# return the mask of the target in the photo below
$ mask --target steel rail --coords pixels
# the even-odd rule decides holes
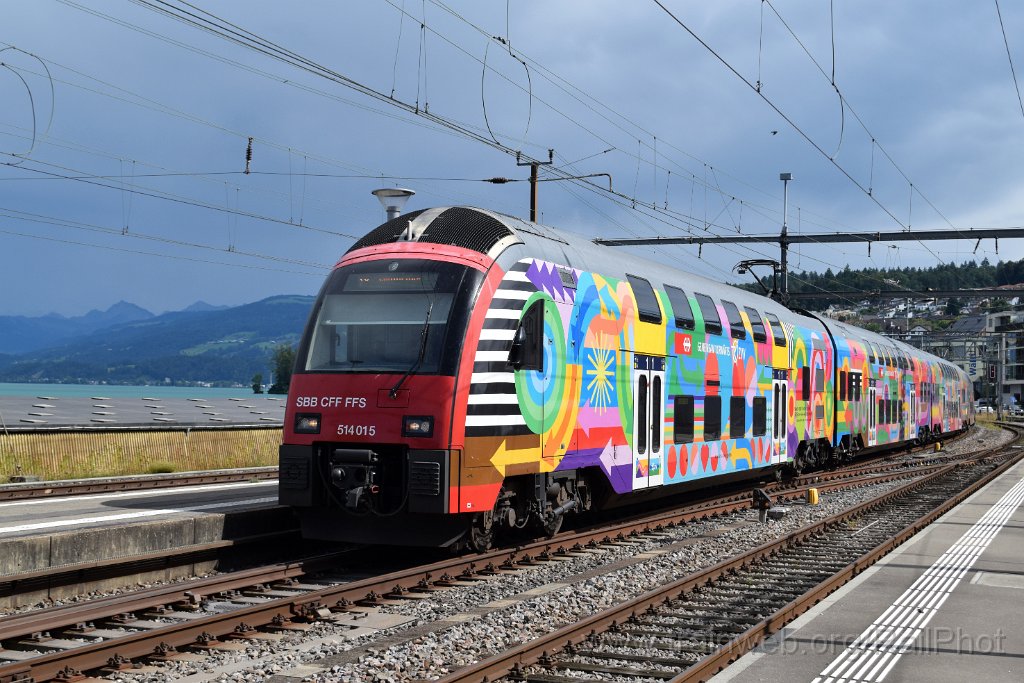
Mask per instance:
[[[0,683],[8,683],[29,677],[35,682],[51,680],[67,669],[82,671],[100,668],[115,660],[134,659],[153,654],[155,646],[163,644],[178,648],[196,643],[199,638],[241,637],[248,627],[293,620],[311,621],[330,617],[335,611],[345,612],[356,604],[371,605],[412,592],[435,590],[457,581],[470,581],[527,566],[589,547],[613,544],[682,523],[717,517],[726,513],[752,507],[749,496],[733,495],[725,502],[702,503],[670,513],[579,532],[570,532],[512,549],[493,550],[483,554],[447,559],[436,563],[351,582],[228,612],[200,617],[152,631],[134,633],[64,651],[45,653],[32,659],[0,665]],[[24,637],[33,632],[54,630],[64,625],[108,619],[114,614],[151,609],[162,604],[200,600],[202,596],[301,575],[309,569],[292,566],[276,569],[278,576],[261,575],[260,570],[230,581],[201,585],[192,582],[102,601],[69,607],[59,613],[41,612],[18,618],[0,619],[0,641]],[[851,486],[880,481],[878,477],[862,477],[845,484]],[[842,481],[829,486],[843,487]]]
[[[295,578],[311,572],[328,569],[351,550],[345,550],[304,558],[300,560],[222,574],[211,577],[161,586],[125,594],[92,599],[86,602],[70,604],[48,609],[19,613],[0,618],[0,641],[11,640],[34,632],[50,630],[54,624],[65,625],[102,620],[118,614],[143,610],[174,603],[193,603],[204,596]]]
[[[943,465],[926,475],[873,499],[710,567],[648,592],[624,603],[457,671],[441,679],[441,683],[462,683],[485,680],[492,681],[539,662],[551,653],[579,644],[595,633],[600,633],[641,615],[647,610],[716,580],[749,564],[775,555],[779,550],[815,536],[828,529],[927,485],[960,467],[961,463]],[[1024,453],[1019,453],[909,526],[894,538],[880,545],[839,572],[839,576],[821,583],[807,595],[797,598],[773,616],[755,625],[672,680],[676,683],[682,681],[705,680],[741,654],[761,642],[765,637],[809,608],[821,597],[862,571],[929,523],[989,482],[1024,457]]]
[[[279,543],[300,538],[298,529],[289,529],[224,540],[194,544],[96,561],[61,565],[11,574],[0,574],[0,596],[8,596],[78,583],[85,583],[101,578],[106,579],[158,570],[217,559],[221,550],[237,549],[262,543]]]
[[[249,627],[294,619],[307,621],[329,618],[336,611],[347,612],[355,603],[372,605],[389,598],[398,598],[410,591],[429,591],[460,581],[470,581],[516,569],[589,547],[613,544],[647,533],[658,532],[677,524],[711,518],[751,507],[748,491],[743,494],[732,494],[724,500],[702,502],[668,513],[662,513],[639,520],[620,521],[608,526],[577,532],[565,532],[551,539],[535,541],[513,549],[499,549],[476,555],[459,557],[275,600],[225,613],[200,617],[152,631],[127,634],[123,637],[92,643],[70,650],[46,653],[28,660],[0,665],[0,683],[29,679],[39,682],[53,679],[66,669],[85,671],[102,667],[110,661],[138,658],[153,654],[156,643],[178,648],[194,644],[198,638],[243,637]],[[14,629],[0,632],[0,641],[77,622],[109,619],[112,613],[132,612],[184,600],[194,602],[203,596],[275,580],[275,578],[240,578],[233,588],[211,585],[204,589],[194,582],[173,587],[157,598],[144,595],[114,598],[95,612],[63,613],[57,621],[50,611],[39,613],[35,629]],[[866,475],[817,487],[822,488],[844,488],[883,481],[878,475]],[[908,468],[886,475],[893,479],[921,474],[919,470]],[[307,570],[292,567],[290,575],[277,578],[288,578],[300,575]],[[792,489],[777,492],[789,498],[796,497],[800,492]],[[931,467],[932,476],[953,466]],[[6,626],[8,620],[0,620],[0,629]]]
[[[761,643],[767,636],[776,632],[811,608],[821,600],[857,576],[932,523],[938,518],[962,502],[1024,458],[1024,452],[1011,458],[934,509],[922,515],[896,535],[872,549],[842,569],[792,601],[768,618],[753,626],[745,632],[673,679],[670,683],[686,683],[705,680]]]
[[[18,483],[0,485],[0,501],[81,495],[167,488],[224,483],[274,480],[279,475],[277,466],[221,471],[191,472],[183,473],[95,479]]]

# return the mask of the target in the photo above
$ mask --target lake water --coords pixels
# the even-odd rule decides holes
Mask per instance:
[[[160,386],[86,385],[39,383],[0,383],[0,396],[31,396],[78,397],[141,398],[145,397],[162,398],[245,398],[253,396],[251,388],[217,388]]]

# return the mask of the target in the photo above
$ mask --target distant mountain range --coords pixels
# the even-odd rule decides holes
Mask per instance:
[[[0,316],[0,354],[20,354],[55,345],[65,340],[84,335],[120,324],[133,322],[154,317],[152,313],[133,304],[121,301],[104,311],[93,310],[82,316],[68,318],[54,313],[39,317],[11,316]]]
[[[52,315],[37,317],[0,317],[0,382],[65,382],[86,383],[100,381],[123,384],[189,384],[203,382],[224,385],[249,383],[255,373],[262,373],[266,383],[270,381],[270,358],[277,344],[297,344],[314,300],[312,296],[278,296],[236,307],[215,307],[200,301],[183,310],[156,315],[130,303],[120,302],[105,311],[96,311],[74,318]]]

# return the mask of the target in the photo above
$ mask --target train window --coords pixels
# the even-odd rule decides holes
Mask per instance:
[[[823,392],[825,387],[824,388],[825,373],[823,368],[816,372],[814,377],[815,391],[819,392]]]
[[[662,319],[662,315],[660,306],[654,291],[649,281],[643,278],[633,275],[627,274],[627,279],[633,291],[637,303],[639,318],[642,322],[657,323],[661,323]]]
[[[885,399],[878,399],[878,404],[877,417],[878,423],[883,424],[886,422],[885,403]]]
[[[746,429],[745,425],[746,419],[746,406],[745,397],[741,396],[735,396],[730,398],[730,418],[729,422],[730,426],[730,438],[741,438],[745,435]]]
[[[876,358],[873,346],[869,343],[865,343],[865,345],[869,362],[874,363]]]
[[[862,376],[860,372],[850,371],[848,378],[849,383],[848,392],[848,396],[849,400],[857,401],[861,401]]]
[[[772,330],[773,338],[775,345],[783,347],[787,345],[785,333],[778,317],[768,312],[765,317],[769,323]]]
[[[716,305],[710,297],[701,293],[695,293],[695,297],[704,320],[706,332],[716,334],[721,333],[723,328],[720,315]]]
[[[674,406],[673,439],[674,443],[689,443],[693,441],[694,437],[694,425],[695,421],[694,404],[694,396],[688,395],[678,395],[674,397]]]
[[[518,370],[532,370],[539,371],[543,370],[543,330],[544,300],[539,300],[534,302],[522,317],[513,337],[513,341],[508,358],[509,365]]]
[[[742,339],[746,339],[746,330],[736,305],[730,301],[723,300],[722,305],[726,312],[730,327],[731,335],[733,338]]]
[[[766,424],[767,420],[766,411],[767,404],[765,396],[759,396],[753,398],[753,436],[762,436],[766,434]]]
[[[758,312],[754,309],[750,307],[744,307],[744,310],[747,314],[752,330],[754,340],[758,342],[766,342],[766,335],[764,325]]]
[[[676,326],[684,329],[693,330],[695,326],[695,321],[689,300],[684,291],[674,286],[665,285],[665,290],[672,308]]]
[[[842,369],[839,373],[838,387],[839,401],[847,401],[847,372]]]
[[[811,368],[807,367],[800,368],[801,384],[801,400],[806,401],[810,400],[811,396]]]
[[[445,262],[403,258],[371,261],[339,267],[331,274],[321,291],[299,349],[296,367],[299,372],[374,373],[454,374],[460,357],[461,345],[482,277],[481,271]]]
[[[704,426],[703,441],[710,441],[719,440],[721,433],[722,403],[720,396],[706,396],[704,400]]]

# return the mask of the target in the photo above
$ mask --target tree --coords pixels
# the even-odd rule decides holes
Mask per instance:
[[[263,392],[262,386],[263,378],[262,373],[256,373],[253,377],[251,381],[254,394],[262,394]]]
[[[286,394],[288,391],[295,361],[295,351],[293,347],[289,345],[283,344],[277,346],[274,351],[272,359],[273,367],[273,377],[274,381],[268,391],[271,394]]]
[[[961,314],[962,302],[958,298],[952,297],[947,302],[945,310],[945,314],[951,316],[957,316]]]

